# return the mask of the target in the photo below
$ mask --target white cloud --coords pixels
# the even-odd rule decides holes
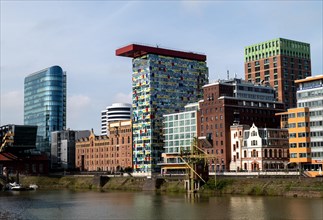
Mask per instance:
[[[78,95],[67,96],[67,127],[77,130],[80,129],[91,129],[85,126],[91,124],[93,123],[89,123],[91,117],[88,117],[94,114],[91,111],[92,107],[92,103],[90,97],[83,95],[80,94]]]
[[[68,97],[68,105],[71,109],[71,111],[74,110],[78,110],[85,107],[90,105],[91,102],[89,97],[84,95],[73,95]]]
[[[181,5],[184,10],[191,14],[194,13],[196,15],[202,15],[204,10],[207,5],[207,2],[203,1],[195,0],[186,1],[188,0],[183,0],[182,2],[181,0]]]
[[[137,42],[188,51],[198,51],[206,54],[211,80],[222,78],[226,78],[226,70],[230,70],[230,76],[236,73],[243,78],[243,48],[247,45],[277,37],[284,37],[311,43],[312,71],[317,74],[322,72],[322,2],[307,2],[288,3],[266,2],[198,1],[184,1],[178,2],[143,2],[83,1],[79,2],[69,1],[29,1],[23,2],[7,1],[1,2],[1,42],[1,66],[1,122],[12,123],[21,123],[23,119],[23,80],[28,74],[53,65],[60,65],[67,73],[67,89],[69,94],[67,108],[67,125],[72,129],[89,129],[94,128],[98,131],[100,124],[100,112],[106,107],[115,102],[126,102],[131,103],[131,59],[123,57],[115,57],[115,49],[130,43]],[[263,16],[263,11],[272,11],[276,16]],[[144,11],[146,16],[136,16]],[[21,89],[20,94],[13,92]],[[297,29],[294,24],[301,24]],[[288,9],[289,13],[283,13]]]
[[[118,102],[127,103],[132,103],[132,95],[131,91],[129,94],[126,94],[121,92],[119,93],[118,93],[114,96],[113,101],[114,103]]]

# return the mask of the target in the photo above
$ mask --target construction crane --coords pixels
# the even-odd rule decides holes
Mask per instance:
[[[189,187],[188,191],[193,192],[194,192],[199,188],[199,184],[198,182],[196,187],[196,184],[195,186],[196,180],[200,179],[202,182],[206,183],[206,181],[203,175],[207,166],[207,160],[210,159],[217,159],[217,155],[213,154],[209,154],[204,150],[201,148],[197,146],[197,140],[195,137],[192,143],[192,145],[191,150],[182,150],[180,156],[179,156],[181,159],[189,169]],[[198,166],[199,168],[202,164],[202,173],[199,173]],[[215,185],[216,183],[216,172],[215,174]],[[208,176],[208,171],[207,174]]]

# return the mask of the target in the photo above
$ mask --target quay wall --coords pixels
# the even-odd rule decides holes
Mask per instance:
[[[144,191],[174,192],[185,193],[186,191],[184,185],[185,178],[181,177],[157,177],[153,178],[124,176],[116,176],[82,175],[50,176],[21,176],[19,178],[19,182],[23,185],[36,184],[39,186],[39,190],[46,189],[62,189],[66,188],[70,189],[95,190],[102,190],[106,191],[113,190]],[[281,196],[304,197],[319,197],[323,198],[323,178],[287,177],[283,178],[279,177],[260,178],[252,177],[217,177],[216,179],[210,178],[207,183],[200,187],[199,193],[212,194],[256,195],[263,196]]]

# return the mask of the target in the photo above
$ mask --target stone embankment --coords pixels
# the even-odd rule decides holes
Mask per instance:
[[[142,177],[141,178],[129,177],[113,177],[90,175],[75,175],[73,176],[63,176],[59,177],[43,176],[20,176],[20,183],[24,185],[35,184],[39,185],[39,189],[61,189],[66,188],[75,190],[80,189],[102,190],[106,191],[111,190],[149,191],[172,192],[186,192],[184,188],[184,179],[174,177],[170,178],[154,178],[150,179]],[[199,193],[212,194],[224,194],[247,195],[272,196],[310,197],[319,197],[323,198],[323,178],[303,178],[299,177],[295,178],[243,178],[245,177],[234,178],[222,177],[215,180],[211,178],[207,183],[200,188]]]

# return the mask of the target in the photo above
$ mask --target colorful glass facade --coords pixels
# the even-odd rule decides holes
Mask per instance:
[[[63,130],[66,126],[66,73],[58,66],[53,66],[30,75],[25,78],[24,87],[24,125],[38,125],[37,134],[36,149],[49,154],[51,152],[50,145],[51,140],[50,135],[52,131]]]
[[[160,171],[156,164],[161,161],[161,155],[163,151],[164,144],[163,131],[163,115],[183,111],[184,107],[187,103],[196,102],[202,98],[203,91],[202,86],[208,83],[208,69],[205,62],[206,58],[204,55],[174,51],[164,49],[141,46],[141,54],[137,56],[133,54],[129,55],[127,51],[123,54],[119,54],[117,49],[117,55],[133,57],[132,91],[133,125],[133,156],[134,172],[148,173]],[[194,56],[204,56],[204,60],[193,59]],[[158,54],[160,50],[162,54]],[[118,51],[123,51],[122,48]],[[133,52],[133,47],[130,52]],[[176,54],[180,55],[177,58]],[[154,54],[150,53],[152,50]]]

